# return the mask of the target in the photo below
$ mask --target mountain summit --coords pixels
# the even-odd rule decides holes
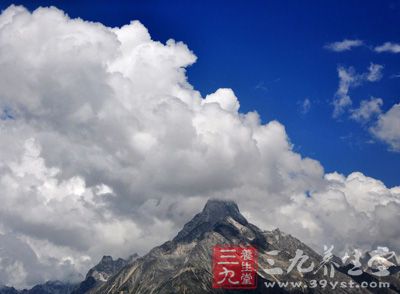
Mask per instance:
[[[185,224],[183,228],[174,239],[173,242],[178,242],[183,241],[190,242],[195,239],[200,237],[204,233],[210,231],[216,224],[230,218],[234,221],[244,226],[248,224],[247,220],[243,216],[240,212],[238,207],[236,203],[232,201],[220,200],[216,199],[208,200],[208,201],[202,211],[198,214],[190,221],[186,224]]]

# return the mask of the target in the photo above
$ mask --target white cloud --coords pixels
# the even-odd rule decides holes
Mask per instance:
[[[333,116],[336,117],[340,116],[348,106],[352,105],[352,101],[349,95],[349,89],[356,86],[360,83],[359,78],[355,71],[353,67],[345,68],[340,66],[338,68],[339,86],[336,92],[333,102],[334,107]]]
[[[0,282],[22,286],[49,279],[73,279],[78,271],[82,274],[104,254],[124,257],[134,252],[142,253],[168,239],[212,197],[231,198],[261,227],[278,227],[317,247],[330,242],[340,248],[351,246],[376,247],[375,242],[398,250],[400,232],[398,227],[400,187],[389,189],[382,183],[358,173],[347,176],[325,173],[320,163],[294,152],[283,125],[276,121],[263,124],[256,112],[240,113],[238,100],[231,89],[220,89],[204,98],[187,81],[185,69],[196,61],[196,56],[182,43],[170,40],[165,44],[152,40],[146,28],[136,21],[120,28],[109,28],[100,24],[69,18],[56,8],[42,8],[31,13],[21,7],[11,6],[0,15],[0,108],[10,110],[14,117],[0,120],[1,143],[0,148],[0,234],[1,260],[10,260],[0,268]],[[344,96],[359,78],[344,71],[341,92]],[[12,255],[13,244],[31,253]]]
[[[371,97],[370,100],[361,100],[359,108],[351,110],[351,114],[350,117],[354,120],[365,123],[366,122],[370,121],[373,117],[381,113],[381,107],[383,104],[383,100],[380,98]]]
[[[389,42],[387,42],[383,44],[374,48],[375,51],[379,53],[385,52],[396,53],[400,53],[400,44]]]
[[[353,246],[361,248],[375,247],[383,243],[387,244],[391,248],[397,248],[397,244],[400,240],[398,236],[392,237],[393,232],[397,231],[394,219],[398,218],[400,205],[400,187],[388,189],[382,182],[366,176],[359,172],[355,172],[346,177],[337,173],[325,174],[326,186],[310,193],[311,197],[307,198],[302,195],[292,195],[292,201],[279,207],[279,213],[272,213],[271,217],[265,215],[263,219],[265,227],[272,222],[274,217],[286,218],[281,225],[282,229],[293,232],[297,231],[296,235],[301,235],[304,240],[318,249],[321,236],[326,244],[332,244],[339,250],[347,250]],[[266,208],[263,215],[270,211]],[[374,233],[380,235],[374,237]]]
[[[311,102],[309,98],[305,98],[301,103],[301,110],[300,110],[302,114],[306,114],[310,111],[311,107]]]
[[[368,69],[368,71],[366,75],[366,79],[371,82],[373,82],[381,80],[383,75],[382,73],[384,66],[382,65],[371,63]]]
[[[400,150],[400,104],[394,104],[387,112],[380,115],[376,123],[370,130],[373,135],[380,140],[386,143],[390,146],[391,150],[399,152]]]
[[[387,112],[383,113],[381,108],[383,104],[383,99],[372,97],[368,100],[361,100],[359,108],[350,110],[350,118],[364,124],[368,124],[369,128],[369,131],[374,137],[388,145],[391,151],[400,152],[400,104],[393,105]]]
[[[335,94],[333,101],[334,110],[333,111],[333,117],[337,118],[345,112],[352,104],[352,100],[349,94],[350,89],[357,87],[361,85],[366,81],[371,82],[375,82],[380,80],[383,76],[382,71],[384,67],[378,64],[371,63],[367,71],[360,74],[356,73],[355,69],[351,67],[346,68],[342,66],[338,67],[339,86]]]
[[[363,46],[364,44],[362,40],[354,39],[355,40],[345,39],[342,41],[340,41],[327,44],[323,47],[326,49],[337,52],[349,51],[354,48],[357,47]]]
[[[206,96],[204,100],[202,102],[203,105],[209,103],[216,103],[224,110],[229,111],[227,112],[237,113],[240,107],[239,102],[234,93],[231,89],[230,89],[222,88],[224,89],[219,89],[214,93]]]

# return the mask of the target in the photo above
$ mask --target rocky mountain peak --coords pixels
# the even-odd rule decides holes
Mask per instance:
[[[207,201],[207,202],[201,213],[204,218],[208,220],[214,219],[215,220],[221,220],[229,216],[236,220],[240,220],[246,222],[245,218],[241,214],[237,205],[234,201],[226,200],[212,199]]]
[[[103,256],[100,262],[100,264],[105,264],[110,263],[114,261],[112,257],[107,255],[106,255],[104,256]]]
[[[225,221],[230,218],[242,225],[246,226],[248,223],[242,214],[241,214],[237,205],[234,201],[214,199],[209,199],[206,204],[202,211],[196,215],[192,220],[187,223],[174,239],[173,241],[178,242],[184,241],[185,242],[189,242],[199,237],[206,232],[211,230],[214,226],[220,222]]]
[[[100,262],[92,268],[91,268],[87,274],[86,278],[91,277],[98,281],[106,281],[110,275],[112,275],[128,263],[129,262],[121,258],[119,258],[114,260],[111,256],[103,256]]]
[[[84,281],[81,282],[71,294],[80,294],[87,293],[91,289],[103,284],[103,283],[107,282],[108,279],[115,274],[125,266],[133,261],[138,258],[138,254],[134,253],[126,260],[121,258],[115,259],[111,256],[106,255],[101,258],[100,262],[89,270]]]

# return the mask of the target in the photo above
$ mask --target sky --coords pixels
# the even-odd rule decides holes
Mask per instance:
[[[358,248],[369,250],[381,245],[400,251],[398,220],[400,216],[399,156],[400,148],[400,78],[399,1],[362,2],[336,1],[332,2],[266,1],[209,1],[194,2],[148,1],[84,1],[0,1],[0,191],[0,284],[26,287],[48,280],[78,280],[104,255],[126,257],[136,252],[141,254],[171,238],[210,198],[235,199],[246,218],[263,229],[278,228],[294,235],[318,251],[324,244],[332,244],[340,254]]]
[[[357,170],[383,181],[390,186],[399,185],[400,159],[399,153],[388,151],[388,145],[368,133],[368,126],[356,122],[345,115],[336,119],[332,118],[332,100],[338,86],[337,66],[354,67],[357,72],[364,72],[371,62],[383,65],[383,76],[379,83],[366,84],[355,89],[351,94],[354,108],[358,107],[361,100],[377,97],[383,100],[382,110],[387,111],[393,104],[399,103],[400,82],[395,76],[400,74],[399,54],[387,53],[377,53],[369,49],[387,42],[399,42],[400,1],[363,1],[362,5],[356,1],[310,1],[306,4],[298,1],[231,1],[227,6],[225,1],[203,1],[196,3],[192,1],[115,1],[112,5],[107,1],[96,1],[96,6],[90,1],[0,1],[0,8],[4,9],[11,3],[22,4],[32,10],[40,6],[56,6],[64,10],[68,15],[102,23],[109,26],[120,26],[134,19],[140,20],[150,31],[153,38],[164,42],[170,38],[184,42],[200,59],[188,69],[189,81],[204,95],[222,86],[232,88],[241,100],[241,110],[246,111],[257,110],[265,122],[275,118],[284,124],[296,149],[304,155],[316,158],[322,163],[327,171],[339,171],[345,173]],[[364,45],[349,51],[335,52],[324,49],[324,45],[346,39],[362,40]],[[307,114],[303,113],[302,106],[306,99],[311,102]]]

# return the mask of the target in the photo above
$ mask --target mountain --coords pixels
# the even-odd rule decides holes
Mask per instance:
[[[151,294],[189,294],[277,293],[400,293],[400,270],[397,259],[384,254],[384,258],[374,258],[373,269],[366,269],[365,263],[368,257],[372,257],[376,252],[368,253],[361,258],[363,272],[358,276],[349,275],[349,270],[354,269],[354,263],[350,259],[345,262],[334,256],[326,263],[326,274],[321,263],[327,255],[323,257],[296,238],[277,229],[272,231],[263,231],[246,220],[235,203],[231,201],[209,200],[201,212],[194,216],[172,240],[152,249],[149,253],[141,257],[134,255],[127,260],[104,256],[98,264],[89,270],[84,281],[72,289],[66,284],[51,282],[37,286],[29,290],[18,291],[7,287],[0,288],[0,294],[81,294],[85,293],[92,294]],[[215,245],[251,246],[257,249],[257,281],[256,288],[252,290],[212,289],[212,254]],[[391,276],[377,278],[373,272],[383,264],[390,265]],[[363,282],[373,283],[390,282],[390,288],[361,288]],[[281,274],[267,272],[271,267],[283,269]],[[350,285],[354,286],[332,288],[329,283]],[[307,272],[301,271],[313,264],[314,270]],[[315,282],[326,281],[325,286],[319,285],[314,288]],[[277,282],[286,282],[286,287],[279,287]],[[301,283],[300,287],[291,287],[291,283]],[[334,276],[330,276],[333,265]],[[296,256],[300,258],[294,263]]]
[[[69,294],[75,289],[76,285],[76,284],[69,283],[65,283],[60,281],[50,281],[43,284],[34,286],[34,287],[29,290],[24,290],[20,291],[20,294]]]
[[[351,256],[347,255],[344,259],[344,263],[342,269],[348,270],[354,267],[354,264],[358,264],[358,266],[364,271],[359,277],[355,278],[360,281],[365,281],[386,282],[390,283],[390,288],[394,291],[400,293],[400,264],[398,256],[392,251],[385,247],[377,247],[377,249],[363,253],[359,250],[355,250]],[[380,268],[386,268],[391,275],[380,277],[373,274],[379,272]],[[356,259],[359,262],[355,262]],[[380,293],[377,290],[376,293]]]
[[[115,260],[110,256],[104,256],[99,263],[89,270],[84,281],[78,284],[58,281],[49,281],[43,284],[37,285],[30,289],[18,290],[12,287],[0,286],[0,294],[81,294],[86,293],[91,289],[99,286],[105,283],[111,276],[115,274],[125,266],[137,259],[138,255],[135,253],[126,260],[119,258]]]
[[[367,268],[375,269],[379,268],[381,266],[389,267],[393,267],[400,266],[400,264],[399,260],[397,256],[394,252],[389,251],[389,249],[385,247],[378,247],[377,249],[367,252],[363,255],[361,259],[361,263],[362,263],[364,268],[369,269]]]
[[[350,288],[339,288],[335,289],[318,287],[311,289],[310,286],[314,280],[360,285],[353,277],[347,274],[347,268],[343,267],[339,258],[333,257],[333,261],[339,264],[333,279],[325,275],[322,269],[316,272],[302,273],[295,269],[289,272],[283,271],[282,275],[273,275],[267,274],[266,269],[271,267],[269,262],[272,252],[279,253],[273,256],[274,266],[283,269],[288,269],[298,249],[310,258],[303,264],[306,268],[312,261],[318,268],[323,257],[294,237],[279,230],[269,231],[263,231],[247,221],[235,203],[230,201],[209,200],[203,210],[184,226],[174,239],[154,248],[146,255],[126,266],[104,284],[93,289],[88,292],[97,294],[116,293],[134,293],[138,294],[151,293],[163,294],[170,293],[191,293],[195,294],[212,293],[339,293],[379,293],[372,289]],[[258,249],[257,289],[252,290],[243,290],[239,291],[216,289],[212,289],[212,248],[216,245],[249,245]],[[265,284],[278,281],[293,282],[304,282],[303,286],[294,290],[282,288],[277,286],[267,289]],[[396,293],[396,289],[379,289],[381,293]],[[364,277],[372,281],[378,281],[367,273]]]
[[[37,285],[30,289],[18,290],[12,287],[5,287],[7,286],[0,287],[0,294],[69,294],[75,289],[77,285],[72,283],[67,283],[59,281],[49,281],[43,284]]]
[[[125,266],[137,259],[138,255],[135,253],[126,260],[119,258],[115,260],[110,256],[104,256],[98,264],[89,270],[84,281],[80,283],[78,287],[77,286],[71,294],[82,294],[87,292],[91,289],[99,286],[105,283],[109,278],[115,274]]]
[[[19,291],[12,287],[8,287],[6,286],[0,285],[0,294],[18,294],[19,292]]]

